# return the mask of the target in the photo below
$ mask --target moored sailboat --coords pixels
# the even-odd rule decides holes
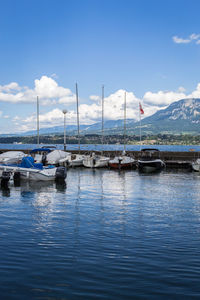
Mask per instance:
[[[101,155],[97,155],[94,153],[93,152],[90,156],[86,156],[83,160],[83,165],[86,167],[90,168],[94,168],[107,167],[109,162],[109,158],[104,156],[103,155],[104,134],[104,86],[102,86],[102,148]]]
[[[133,167],[135,163],[135,159],[132,158],[126,155],[126,93],[125,91],[124,98],[124,151],[123,151],[121,156],[118,156],[114,157],[114,159],[109,160],[109,166],[110,168],[119,169],[128,169]]]

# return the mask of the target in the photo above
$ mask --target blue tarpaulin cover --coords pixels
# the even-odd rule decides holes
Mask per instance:
[[[41,163],[34,163],[34,158],[30,156],[31,157],[24,157],[21,162],[20,167],[27,168],[34,168],[41,169],[42,171],[43,167],[43,164]]]
[[[49,152],[47,153],[51,152],[51,149],[47,148],[37,148],[32,150],[31,149],[30,153],[41,152]]]

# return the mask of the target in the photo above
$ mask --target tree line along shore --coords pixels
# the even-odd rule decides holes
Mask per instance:
[[[165,134],[158,134],[156,135],[142,135],[141,140],[142,144],[153,145],[200,145],[200,135],[181,134],[177,135]],[[137,135],[128,136],[118,135],[105,135],[103,140],[105,144],[123,144],[125,143],[129,145],[135,145],[140,144],[140,137]],[[11,144],[15,143],[30,144],[37,144],[37,136],[9,136],[5,137],[0,137],[0,144]],[[47,144],[63,144],[64,140],[63,135],[40,135],[40,143]],[[102,136],[97,134],[89,134],[87,135],[80,136],[80,144],[102,144]],[[78,136],[74,135],[75,136],[66,136],[66,144],[78,144]]]

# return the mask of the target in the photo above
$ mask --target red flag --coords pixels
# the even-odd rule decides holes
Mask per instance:
[[[139,103],[140,114],[144,114],[144,111],[141,105],[141,103]]]

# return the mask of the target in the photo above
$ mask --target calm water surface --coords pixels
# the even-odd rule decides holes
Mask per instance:
[[[192,150],[193,151],[200,151],[200,146],[198,145],[143,145],[142,148],[156,148],[160,150],[161,151],[185,151],[187,152]],[[100,150],[109,151],[123,151],[124,149],[124,145],[122,144],[118,145],[114,144],[114,145],[109,144],[105,145],[97,144],[81,144],[80,147],[81,150],[86,151],[102,151]],[[0,149],[18,150],[22,150],[38,148],[38,144],[0,144]],[[140,151],[140,145],[126,145],[126,150],[131,151]],[[67,151],[75,150],[79,150],[79,145],[77,144],[68,144],[67,147]],[[63,144],[59,144],[55,145],[56,144],[50,146],[54,146],[57,149],[63,150],[64,148]],[[50,145],[40,144],[40,147],[44,146],[48,146]]]
[[[73,169],[68,171],[66,186],[60,186],[53,183],[42,184],[24,183],[17,187],[11,182],[9,190],[0,190],[0,299],[200,299],[200,178],[199,174],[189,173],[164,172],[154,175],[139,175],[137,171],[119,172],[108,170]]]

